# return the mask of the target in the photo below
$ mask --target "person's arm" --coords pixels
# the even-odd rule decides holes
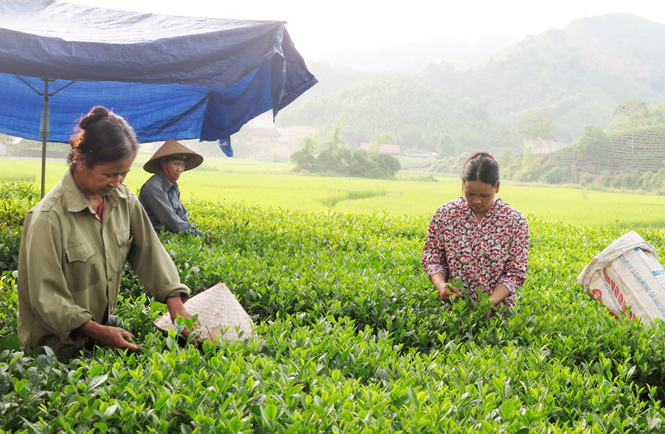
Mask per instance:
[[[179,212],[176,212],[179,218],[186,222],[190,227],[187,231],[199,236],[206,236],[205,240],[206,244],[210,244],[210,240],[209,235],[195,227],[189,220],[188,216],[188,212],[182,203],[180,196],[180,192],[178,188],[176,188],[177,196],[179,204],[180,202],[180,207]]]
[[[423,247],[421,263],[430,280],[437,290],[437,294],[440,299],[447,302],[453,294],[461,296],[458,289],[448,285],[446,277],[448,273],[447,261],[445,255],[445,247],[443,241],[440,236],[441,231],[440,222],[443,217],[441,209],[438,209],[430,223]]]
[[[437,294],[439,298],[443,301],[450,301],[450,297],[453,295],[460,297],[462,296],[460,292],[457,288],[453,286],[448,284],[445,276],[441,273],[436,273],[430,277],[430,280],[433,284],[437,290]]]
[[[507,297],[516,293],[518,289],[522,286],[527,275],[527,268],[529,244],[529,230],[527,220],[520,214],[520,218],[513,233],[509,249],[511,255],[506,262],[503,273],[494,292],[501,290],[500,294],[497,294],[497,300],[504,291],[501,287],[505,288],[509,294],[505,295],[499,302]]]
[[[180,295],[178,295],[167,298],[166,303],[167,304],[172,323],[180,316],[187,319],[191,319],[193,316],[188,312]],[[200,327],[200,321],[197,320],[193,325],[193,329]],[[183,335],[188,336],[190,332],[186,327],[183,331]],[[198,341],[195,340],[195,345]]]
[[[202,236],[203,232],[194,227],[189,221],[178,216],[169,200],[167,192],[160,188],[153,185],[146,185],[141,191],[141,198],[151,210],[152,214],[157,217],[162,225],[169,231],[175,233],[193,232],[195,234]]]
[[[178,271],[173,261],[161,243],[151,224],[146,212],[135,197],[133,197],[130,220],[133,241],[127,258],[131,266],[143,284],[152,294],[156,301],[167,304],[172,321],[179,315],[188,318],[192,317],[184,306],[184,301],[188,299],[190,292],[186,285],[181,283]],[[186,329],[182,334],[187,335],[190,331]]]
[[[492,306],[495,306],[502,302],[504,299],[511,295],[510,290],[503,284],[499,283],[495,288],[491,295],[490,295],[489,299],[492,303]]]

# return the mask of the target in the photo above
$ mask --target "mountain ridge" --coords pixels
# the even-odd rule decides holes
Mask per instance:
[[[665,55],[660,48],[665,42],[665,25],[628,14],[608,14],[600,16],[580,18],[572,21],[563,29],[552,29],[534,36],[529,36],[468,69],[459,69],[449,62],[431,63],[419,74],[409,74],[432,89],[458,98],[460,102],[451,105],[449,100],[439,99],[447,110],[462,110],[466,119],[470,110],[483,125],[482,130],[488,147],[498,146],[497,136],[486,132],[498,126],[510,131],[529,110],[544,109],[557,128],[557,139],[569,143],[580,136],[585,125],[592,124],[605,128],[612,122],[614,109],[629,99],[643,100],[647,105],[665,101]],[[414,124],[412,119],[406,124],[387,107],[374,107],[374,124],[395,135],[397,140],[407,141],[407,135],[398,132],[416,128],[425,132],[417,147],[405,142],[400,144],[405,148],[464,150],[479,145],[478,132],[471,133],[464,125],[449,125],[445,133],[431,123],[437,121],[421,113],[422,125]],[[364,81],[382,80],[399,74],[363,74],[353,77],[347,73],[347,80],[343,87],[331,88],[331,94],[318,93],[316,104],[311,104],[305,99],[283,119],[289,124],[297,124],[306,119],[318,119],[318,127],[329,124],[343,113],[351,113],[351,123],[363,100],[371,98],[379,104],[386,99],[378,95],[363,95],[358,88],[352,92],[358,100],[335,97],[341,90]],[[409,95],[392,95],[393,104],[408,106]],[[363,88],[368,92],[390,92],[389,86],[381,89],[368,85]],[[521,146],[521,141],[512,133],[512,147]],[[322,109],[330,119],[324,120],[315,112]],[[336,67],[330,65],[329,75],[334,76]],[[430,100],[430,111],[439,111]],[[462,114],[451,113],[454,119]],[[462,100],[468,100],[470,104],[461,104]]]

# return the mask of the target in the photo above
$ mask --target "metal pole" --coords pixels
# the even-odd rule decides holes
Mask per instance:
[[[42,161],[41,184],[41,198],[43,198],[45,193],[45,174],[46,152],[46,141],[50,134],[50,111],[48,105],[49,101],[48,84],[50,79],[42,79],[44,83],[43,105],[41,113],[40,128],[40,135],[42,138]]]
[[[44,94],[38,92],[33,86],[20,76],[14,73],[15,76],[40,96],[43,96],[43,104],[40,121],[40,135],[42,138],[42,168],[41,191],[41,197],[44,198],[45,182],[45,167],[46,145],[46,140],[50,135],[50,119],[49,98],[53,96],[76,82],[72,81],[59,89],[49,96],[48,91],[48,81],[57,81],[54,79],[43,78],[44,84]]]

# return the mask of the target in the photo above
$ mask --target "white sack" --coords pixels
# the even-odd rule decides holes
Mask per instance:
[[[629,318],[638,317],[648,322],[652,322],[656,317],[665,320],[665,271],[659,262],[655,248],[644,240],[636,232],[632,231],[618,239],[591,260],[578,277],[577,282],[592,296],[603,303],[603,305],[615,315],[629,311]]]

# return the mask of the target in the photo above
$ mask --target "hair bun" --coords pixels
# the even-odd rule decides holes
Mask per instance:
[[[93,123],[105,117],[109,116],[110,112],[107,108],[101,106],[97,106],[92,108],[90,112],[83,118],[79,121],[79,127],[84,130]]]
[[[138,147],[138,142],[134,131],[122,117],[113,113],[113,111],[101,106],[94,106],[87,115],[80,120],[74,134],[70,138],[71,151],[68,155],[67,160],[70,164],[78,163],[78,159],[83,156],[83,162],[87,168],[92,168],[100,164],[116,162],[129,157],[133,159],[136,155]]]

